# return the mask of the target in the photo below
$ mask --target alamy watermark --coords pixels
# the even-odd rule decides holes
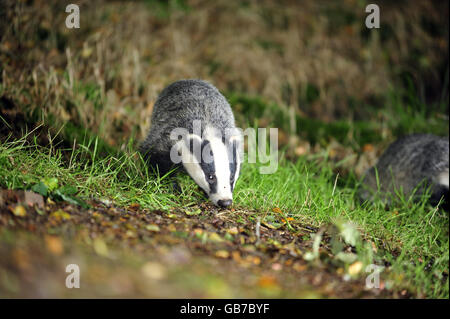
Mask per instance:
[[[76,28],[80,28],[80,13],[79,6],[75,4],[70,4],[66,6],[65,12],[70,14],[66,17],[65,23],[66,27],[70,29]]]
[[[202,126],[200,120],[194,120],[192,134],[186,128],[180,127],[173,129],[170,135],[170,139],[176,142],[171,149],[170,154],[171,161],[175,164],[182,163],[212,163],[214,160],[210,143],[204,143],[206,138],[212,137],[220,142],[224,142],[227,148],[228,158],[230,163],[234,162],[233,152],[238,155],[236,158],[241,164],[244,160],[244,137],[247,137],[247,159],[248,163],[255,163],[257,162],[268,165],[259,167],[260,174],[272,174],[276,172],[278,167],[278,128],[269,128],[269,145],[267,145],[267,128],[248,128],[244,130],[240,128],[225,128],[223,137],[222,131],[209,127],[202,132]],[[194,156],[186,156],[183,152],[188,152]]]
[[[383,271],[384,267],[373,264],[369,264],[365,269],[366,274],[367,273],[371,273],[366,277],[365,285],[366,283],[366,288],[371,289],[380,289],[380,273]]]
[[[380,28],[380,7],[376,4],[368,4],[365,9],[365,13],[371,13],[366,17],[365,22],[366,27],[370,29],[375,28]],[[70,14],[66,18],[65,23],[67,28],[71,29],[76,28],[80,28],[80,10],[78,4],[70,4],[66,6],[65,12]]]
[[[80,269],[78,265],[76,264],[70,264],[66,266],[66,273],[70,273],[67,275],[65,283],[66,287],[70,289],[75,288],[80,288]]]
[[[380,28],[380,9],[378,5],[376,4],[370,4],[366,6],[365,11],[367,13],[371,13],[366,17],[365,22],[366,27],[370,29],[375,28]]]

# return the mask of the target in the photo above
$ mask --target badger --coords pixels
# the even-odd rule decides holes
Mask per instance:
[[[139,147],[139,151],[148,165],[162,176],[172,169],[176,171],[180,168],[187,172],[196,183],[207,195],[214,205],[225,208],[231,205],[233,199],[232,194],[237,180],[239,176],[243,153],[242,140],[242,131],[236,128],[234,116],[231,108],[225,97],[211,84],[202,80],[191,79],[177,81],[171,84],[162,91],[155,102],[151,118],[151,125],[148,135]]]
[[[406,196],[414,195],[415,199],[419,198],[430,188],[430,193],[429,202],[433,205],[437,205],[443,196],[444,200],[444,208],[448,211],[449,191],[449,139],[440,137],[430,134],[412,134],[398,139],[389,146],[379,159],[375,166],[368,170],[362,180],[362,187],[359,192],[361,202],[373,198],[373,195],[379,190],[381,199],[388,203],[390,202],[388,195],[397,192],[401,192]]]

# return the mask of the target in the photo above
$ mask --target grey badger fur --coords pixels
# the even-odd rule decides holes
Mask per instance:
[[[221,207],[226,207],[232,205],[232,193],[240,172],[241,157],[243,152],[242,145],[242,133],[236,129],[234,117],[230,106],[226,99],[213,85],[201,80],[181,80],[173,83],[164,89],[159,96],[154,106],[151,121],[151,127],[147,137],[140,146],[139,150],[150,167],[154,168],[162,175],[175,167],[184,169],[205,192],[214,204]],[[180,128],[188,133],[181,138],[174,139],[172,134],[176,128]],[[175,153],[179,156],[180,162],[176,163],[172,160]],[[206,160],[205,154],[210,155],[209,160]],[[194,153],[196,149],[202,152]],[[200,127],[200,132],[195,128]]]
[[[443,196],[444,198],[444,208],[448,211],[449,179],[449,139],[429,134],[413,134],[401,138],[397,140],[389,146],[379,159],[376,165],[367,171],[363,180],[363,186],[360,190],[360,199],[363,201],[372,198],[372,196],[378,189],[376,171],[378,175],[379,187],[381,198],[386,201],[388,193],[394,194],[395,190],[403,191],[404,196],[409,196],[413,194],[417,199],[430,187],[431,195],[429,200],[432,205],[436,205]]]

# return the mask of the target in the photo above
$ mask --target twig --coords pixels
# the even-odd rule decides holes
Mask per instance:
[[[256,229],[255,233],[256,232],[257,241],[256,244],[257,246],[260,242],[260,229],[261,225],[260,221],[260,217],[257,217]]]

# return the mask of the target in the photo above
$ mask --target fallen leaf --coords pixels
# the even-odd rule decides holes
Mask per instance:
[[[137,236],[135,231],[129,230],[127,230],[125,234],[127,237],[133,238]]]
[[[136,211],[140,209],[140,204],[136,203],[133,203],[127,208],[132,211]]]
[[[300,272],[303,271],[307,269],[307,265],[298,263],[297,261],[295,264],[291,267],[295,270]]]
[[[25,208],[21,205],[19,205],[15,206],[12,210],[12,212],[15,216],[22,217],[26,216],[27,213]]]
[[[372,144],[365,144],[363,147],[363,152],[370,152],[374,150],[374,148]]]
[[[228,240],[229,241],[234,241],[234,237],[229,233],[227,233],[224,235],[224,239]]]
[[[154,224],[150,224],[146,226],[146,229],[150,231],[157,232],[161,231],[160,230],[159,226],[158,226]]]
[[[233,251],[231,254],[234,261],[239,262],[241,261],[241,256],[239,251]]]
[[[357,255],[353,253],[340,252],[336,255],[336,259],[337,259],[347,264],[353,263],[357,259]]]
[[[57,220],[69,220],[71,218],[70,214],[66,212],[61,209],[60,209],[56,211],[51,213],[50,216],[51,218],[55,218]]]
[[[209,233],[208,239],[213,242],[217,242],[217,243],[225,241],[224,240],[224,239],[220,237],[217,233],[211,233],[210,235]]]
[[[84,58],[88,58],[91,55],[93,51],[92,48],[90,48],[86,46],[86,48],[85,46],[81,52],[81,56]]]
[[[96,253],[99,255],[107,257],[108,255],[108,249],[106,244],[102,239],[98,238],[96,238],[93,243],[93,247]]]
[[[226,230],[226,232],[232,235],[237,235],[239,232],[236,226],[234,226]]]
[[[165,268],[162,264],[155,262],[147,262],[142,266],[141,271],[147,278],[155,280],[160,280],[166,277],[167,276],[167,272]]]
[[[261,261],[260,257],[256,256],[247,256],[247,258],[246,259],[255,265],[259,265],[261,262]]]
[[[258,281],[258,286],[265,288],[269,288],[276,287],[277,285],[277,283],[275,277],[268,275],[264,275],[260,277]]]
[[[196,235],[202,235],[203,233],[203,229],[197,228],[196,228],[193,230]]]
[[[194,211],[186,210],[185,211],[186,215],[190,216],[197,215],[201,214],[202,211],[199,209],[198,209]]]
[[[280,214],[282,214],[282,212],[280,208],[276,207],[274,209],[273,207],[273,212]]]
[[[360,237],[360,235],[354,224],[350,222],[346,222],[344,223],[337,223],[338,226],[340,230],[340,233],[346,243],[352,246],[355,246],[358,241]]]
[[[289,259],[285,261],[285,265],[289,267],[290,266],[293,264],[293,260],[291,259]]]
[[[48,250],[52,253],[56,255],[61,255],[63,251],[63,246],[62,242],[60,238],[56,236],[45,236],[45,242]]]
[[[352,276],[354,276],[358,274],[362,270],[363,266],[362,262],[358,261],[356,261],[351,265],[349,266],[348,273]]]
[[[215,255],[216,257],[221,258],[227,259],[230,255],[228,251],[224,250],[219,250],[217,251],[216,251]]]

